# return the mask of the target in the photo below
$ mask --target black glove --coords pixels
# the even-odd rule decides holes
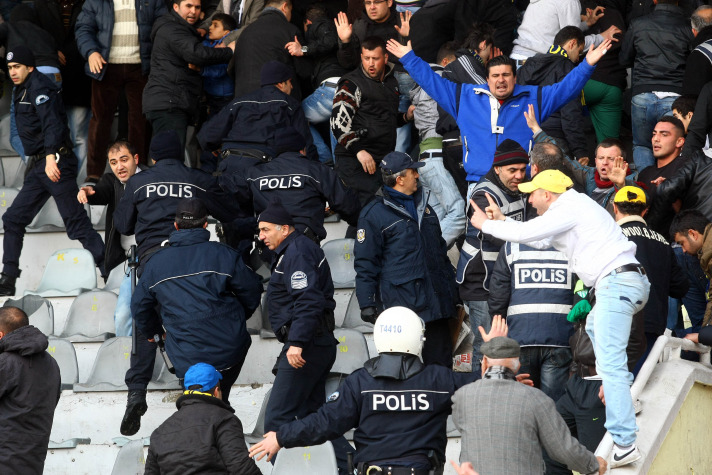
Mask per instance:
[[[375,324],[378,314],[376,307],[367,307],[362,309],[361,310],[361,319],[365,322]]]

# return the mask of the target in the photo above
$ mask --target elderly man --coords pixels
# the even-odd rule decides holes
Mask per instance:
[[[423,194],[418,185],[418,169],[424,162],[415,162],[406,154],[399,152],[390,152],[381,163],[384,185],[381,194],[364,207],[359,218],[355,248],[356,292],[363,320],[374,324],[379,311],[396,306],[403,306],[416,312],[425,322],[426,343],[423,352],[423,361],[427,364],[436,363],[448,367],[452,366],[452,341],[450,335],[448,321],[455,313],[456,286],[453,269],[447,256],[447,249],[436,213],[428,204],[430,192]]]
[[[516,382],[516,374],[519,369],[520,346],[516,341],[507,337],[496,337],[483,344],[482,379],[461,388],[453,396],[453,420],[463,436],[460,460],[472,462],[481,475],[512,473],[536,473],[536,466],[542,474],[544,467],[542,448],[552,458],[583,474],[597,472],[604,475],[607,464],[603,458],[595,456],[571,436],[565,422],[557,412],[553,401],[538,390]]]
[[[629,337],[633,315],[643,308],[648,299],[650,285],[645,270],[635,258],[635,245],[627,240],[609,214],[588,197],[571,189],[573,182],[558,170],[546,170],[536,175],[531,182],[519,185],[519,190],[530,194],[529,201],[540,216],[524,223],[506,219],[495,203],[491,202],[486,214],[471,200],[474,210],[471,220],[473,226],[497,238],[541,248],[552,246],[566,255],[574,271],[587,287],[595,287],[597,302],[589,315],[586,330],[592,341],[597,359],[597,369],[602,378],[606,404],[606,427],[611,434],[615,444],[611,467],[624,466],[642,457],[636,445],[636,427],[633,403],[630,392],[633,377],[626,367],[627,357],[625,352]]]

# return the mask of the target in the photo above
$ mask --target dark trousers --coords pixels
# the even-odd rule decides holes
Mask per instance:
[[[124,89],[128,104],[128,140],[134,147],[143,162],[145,162],[147,150],[146,143],[146,123],[142,111],[142,94],[148,78],[142,74],[141,64],[108,64],[104,66],[106,71],[101,81],[92,80],[91,102],[92,106],[92,116],[89,124],[88,143],[87,176],[101,176],[105,169],[107,161],[106,149],[113,138],[109,136],[122,89]]]
[[[463,197],[463,198],[467,199],[467,190],[468,186],[467,175],[464,169],[462,145],[447,146],[443,146],[443,163],[446,169],[452,176],[457,186],[458,190]]]
[[[130,362],[130,367],[125,376],[125,382],[129,391],[134,390],[146,390],[148,384],[152,378],[156,355],[157,346],[156,343],[149,342],[147,336],[142,334],[142,332],[135,328],[136,336],[136,351],[131,353]]]
[[[379,165],[380,160],[376,160],[376,172],[372,175],[364,171],[363,167],[354,154],[344,154],[337,151],[335,154],[335,170],[343,183],[358,194],[360,204],[363,206],[373,198],[380,188],[382,184],[382,177]],[[345,237],[355,239],[356,237],[356,228],[349,225]]]
[[[556,402],[561,397],[564,392],[565,386],[569,377],[569,369],[572,359],[572,353],[569,347],[526,346],[521,348],[520,360],[521,364],[520,373],[529,373],[535,387],[539,389]]]
[[[222,400],[229,405],[229,397],[231,389],[233,385],[239,376],[240,372],[245,360],[248,351],[251,344],[251,339],[249,344],[244,346],[243,350],[240,355],[237,362],[232,366],[230,368],[219,371],[222,376],[222,378],[219,383],[222,394]]]
[[[452,369],[452,352],[453,354],[452,342],[449,325],[449,319],[441,319],[425,323],[425,341],[422,355],[424,364],[438,364]]]
[[[83,206],[77,200],[78,188],[76,183],[77,171],[77,159],[72,152],[61,157],[58,166],[60,173],[60,181],[54,184],[45,173],[45,159],[41,156],[25,177],[23,185],[13,203],[7,210],[2,218],[4,226],[3,253],[3,273],[11,277],[19,277],[19,259],[22,251],[25,229],[33,220],[50,196],[54,198],[70,239],[79,240],[85,249],[91,253],[97,265],[102,267],[104,258],[104,244],[100,236],[93,228],[90,220]]]
[[[177,109],[170,109],[172,110],[150,111],[146,113],[146,118],[151,122],[154,137],[157,133],[169,130],[176,130],[181,143],[181,150],[185,150],[186,142],[187,128],[193,118],[191,114],[183,110]]]
[[[605,407],[597,395],[602,384],[601,380],[586,380],[576,375],[572,375],[567,382],[563,396],[558,401],[556,405],[558,411],[561,415],[575,438],[590,451],[594,452],[606,432],[604,425],[606,420]],[[573,473],[565,466],[546,457],[546,475],[559,474],[569,474]]]

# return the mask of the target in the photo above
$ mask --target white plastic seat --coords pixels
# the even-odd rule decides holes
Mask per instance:
[[[97,287],[96,271],[94,259],[90,252],[84,249],[73,248],[56,251],[49,258],[38,289],[25,291],[25,295],[39,295],[45,297],[77,296],[81,293],[91,290]]]
[[[113,268],[110,272],[107,280],[102,290],[110,291],[118,295],[121,284],[125,276],[125,262],[120,264]]]
[[[323,444],[315,446],[303,447],[298,447],[280,450],[278,454],[272,471],[272,475],[310,475],[314,474],[325,475],[337,474],[338,470],[333,445],[328,441]]]
[[[122,447],[117,455],[111,474],[112,475],[143,475],[145,470],[146,457],[144,451],[144,441],[141,439],[131,441]]]
[[[59,336],[72,342],[99,342],[104,341],[115,336],[114,312],[117,302],[117,295],[110,291],[98,290],[93,290],[79,295],[73,301],[68,313],[64,328]]]
[[[336,358],[329,374],[340,374],[349,375],[354,371],[362,367],[369,358],[368,346],[365,338],[362,333],[355,330],[340,328],[334,330],[334,337],[338,340]]]
[[[49,342],[47,351],[56,361],[60,369],[61,381],[62,389],[73,389],[74,384],[78,383],[78,366],[76,353],[74,347],[70,341],[58,338],[49,338]]]
[[[353,250],[355,241],[352,239],[336,239],[325,242],[322,247],[331,271],[332,278],[335,289],[355,288],[356,273],[354,269],[354,254]]]
[[[263,435],[265,434],[264,424],[265,418],[266,410],[271,393],[271,389],[269,389],[263,398],[263,402],[259,412],[258,417],[253,430],[250,434],[245,434],[245,440],[251,444],[255,444],[264,439]]]
[[[361,318],[360,308],[358,302],[355,290],[352,294],[347,307],[344,320],[341,328],[352,329],[358,331],[364,334],[373,333],[373,324],[363,321]]]
[[[22,309],[29,317],[29,323],[37,328],[44,334],[48,336],[54,334],[54,310],[50,301],[37,295],[30,295],[17,299],[8,299],[3,306],[12,306]]]

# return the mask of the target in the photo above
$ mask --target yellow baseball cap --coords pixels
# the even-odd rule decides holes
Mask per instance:
[[[614,202],[619,203],[627,202],[634,203],[638,203],[647,204],[646,197],[644,192],[641,188],[633,186],[625,186],[616,193],[614,198]]]
[[[535,175],[532,181],[518,185],[519,190],[524,193],[531,193],[538,189],[543,189],[550,192],[560,194],[564,192],[573,186],[572,180],[559,170],[546,170]]]

